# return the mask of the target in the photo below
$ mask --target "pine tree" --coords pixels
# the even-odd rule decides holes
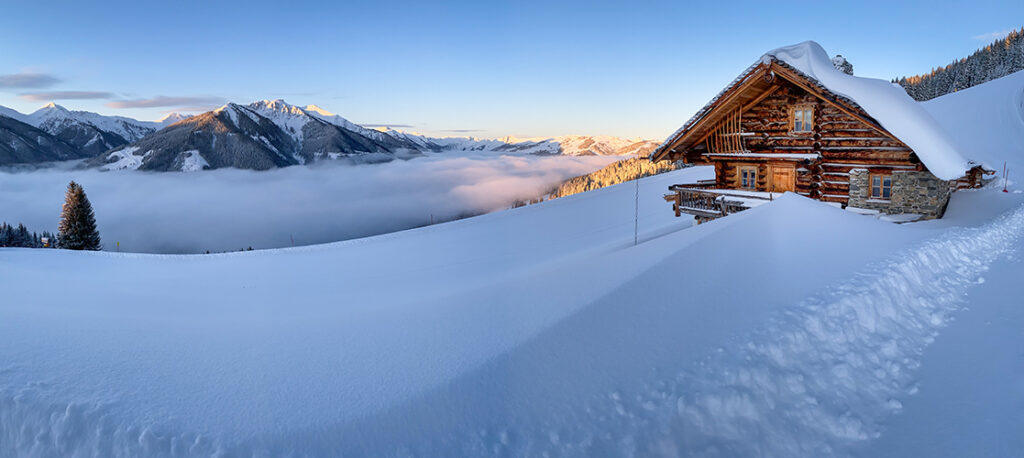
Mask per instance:
[[[63,206],[57,241],[60,248],[75,250],[88,250],[97,251],[101,249],[101,242],[99,233],[97,229],[93,211],[90,203],[82,187],[73,181],[68,184],[66,195],[66,201]]]

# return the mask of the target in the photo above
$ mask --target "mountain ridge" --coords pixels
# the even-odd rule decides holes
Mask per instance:
[[[142,121],[120,116],[108,116],[86,111],[70,110],[55,103],[51,102],[31,113],[25,114],[6,107],[0,107],[0,115],[31,126],[42,131],[76,150],[71,158],[80,158],[91,157],[138,140],[162,127],[159,123]],[[21,157],[28,162],[37,162],[56,156],[52,154],[46,154],[39,149],[47,148],[41,145],[35,149],[41,152],[33,157]],[[53,139],[46,139],[47,144],[52,144]],[[55,155],[61,157],[67,155],[62,152]]]
[[[197,161],[186,162],[187,158],[201,158],[206,168],[233,167],[260,170],[312,163],[325,160],[344,160],[354,163],[371,163],[410,158],[425,154],[453,151],[484,151],[515,154],[556,155],[617,155],[644,154],[657,147],[657,142],[648,140],[624,139],[608,136],[577,136],[489,139],[466,137],[437,138],[390,129],[380,130],[366,128],[315,105],[296,106],[279,99],[265,99],[246,104],[229,103],[215,110],[182,120],[138,141],[105,153],[89,162],[106,170],[133,169],[160,171],[178,171]]]
[[[362,126],[316,105],[293,106],[281,99],[264,99],[245,104],[229,103],[214,110],[196,115],[170,113],[157,121],[140,121],[129,118],[68,109],[52,102],[28,115],[0,106],[0,116],[22,124],[1,132],[7,138],[18,138],[19,149],[16,154],[10,147],[0,159],[0,165],[86,158],[86,164],[107,170],[136,169],[155,171],[189,171],[227,167],[259,170],[305,164],[326,160],[343,160],[353,163],[376,163],[434,153],[475,151],[508,154],[553,155],[605,155],[622,156],[648,153],[658,145],[654,140],[628,139],[604,135],[568,135],[552,137],[504,137],[489,139],[469,137],[437,137],[391,129],[374,129]]]

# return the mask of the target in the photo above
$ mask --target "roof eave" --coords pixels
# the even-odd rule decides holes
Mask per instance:
[[[767,56],[751,66],[718,94],[660,146],[651,153],[650,160],[659,161],[683,144],[689,135],[703,126],[709,120],[709,115],[741,93],[757,78],[770,74],[772,78],[778,76],[816,95],[821,99],[863,122],[884,135],[902,143],[902,141],[882,127],[877,121],[872,118],[856,103],[833,93],[816,81],[783,61],[771,56]],[[694,145],[687,145],[686,149]]]

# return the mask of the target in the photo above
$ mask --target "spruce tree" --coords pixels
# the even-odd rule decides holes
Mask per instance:
[[[66,200],[63,206],[57,241],[59,248],[75,250],[88,250],[97,251],[101,249],[101,242],[99,233],[97,229],[92,207],[82,187],[73,181],[68,184],[66,195]]]
[[[853,75],[853,68],[852,64],[847,61],[842,55],[837,55],[832,58],[832,63],[835,68],[840,71],[844,73],[849,75]]]

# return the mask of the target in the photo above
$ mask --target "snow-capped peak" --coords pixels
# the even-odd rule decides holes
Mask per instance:
[[[287,132],[291,133],[297,140],[301,141],[303,125],[315,119],[366,135],[370,131],[349,121],[344,118],[316,105],[309,104],[304,108],[289,104],[280,98],[275,100],[264,100],[252,103],[248,106],[261,115],[270,119]]]
[[[319,115],[327,117],[336,116],[335,114],[328,111],[316,105],[310,104],[303,109],[308,112],[314,113]]]
[[[68,117],[73,113],[64,107],[53,102],[50,102],[28,116],[43,120],[56,117]]]
[[[167,126],[192,117],[192,115],[188,115],[175,112],[172,112],[157,121],[156,122],[163,126]]]
[[[263,100],[251,103],[247,106],[258,114],[267,118],[273,122],[285,132],[294,138],[297,142],[301,143],[303,135],[303,128],[308,122],[313,122],[313,118],[301,108],[290,104],[281,99],[274,100]]]
[[[277,99],[273,100],[263,100],[251,103],[249,107],[260,113],[265,115],[273,113],[283,113],[298,116],[308,116],[302,109],[296,106],[289,104],[282,99]]]
[[[46,127],[50,124],[65,124],[74,122],[92,124],[91,120],[84,119],[87,112],[73,112],[60,105],[50,102],[27,116],[28,122],[38,128],[49,131],[56,129]]]

